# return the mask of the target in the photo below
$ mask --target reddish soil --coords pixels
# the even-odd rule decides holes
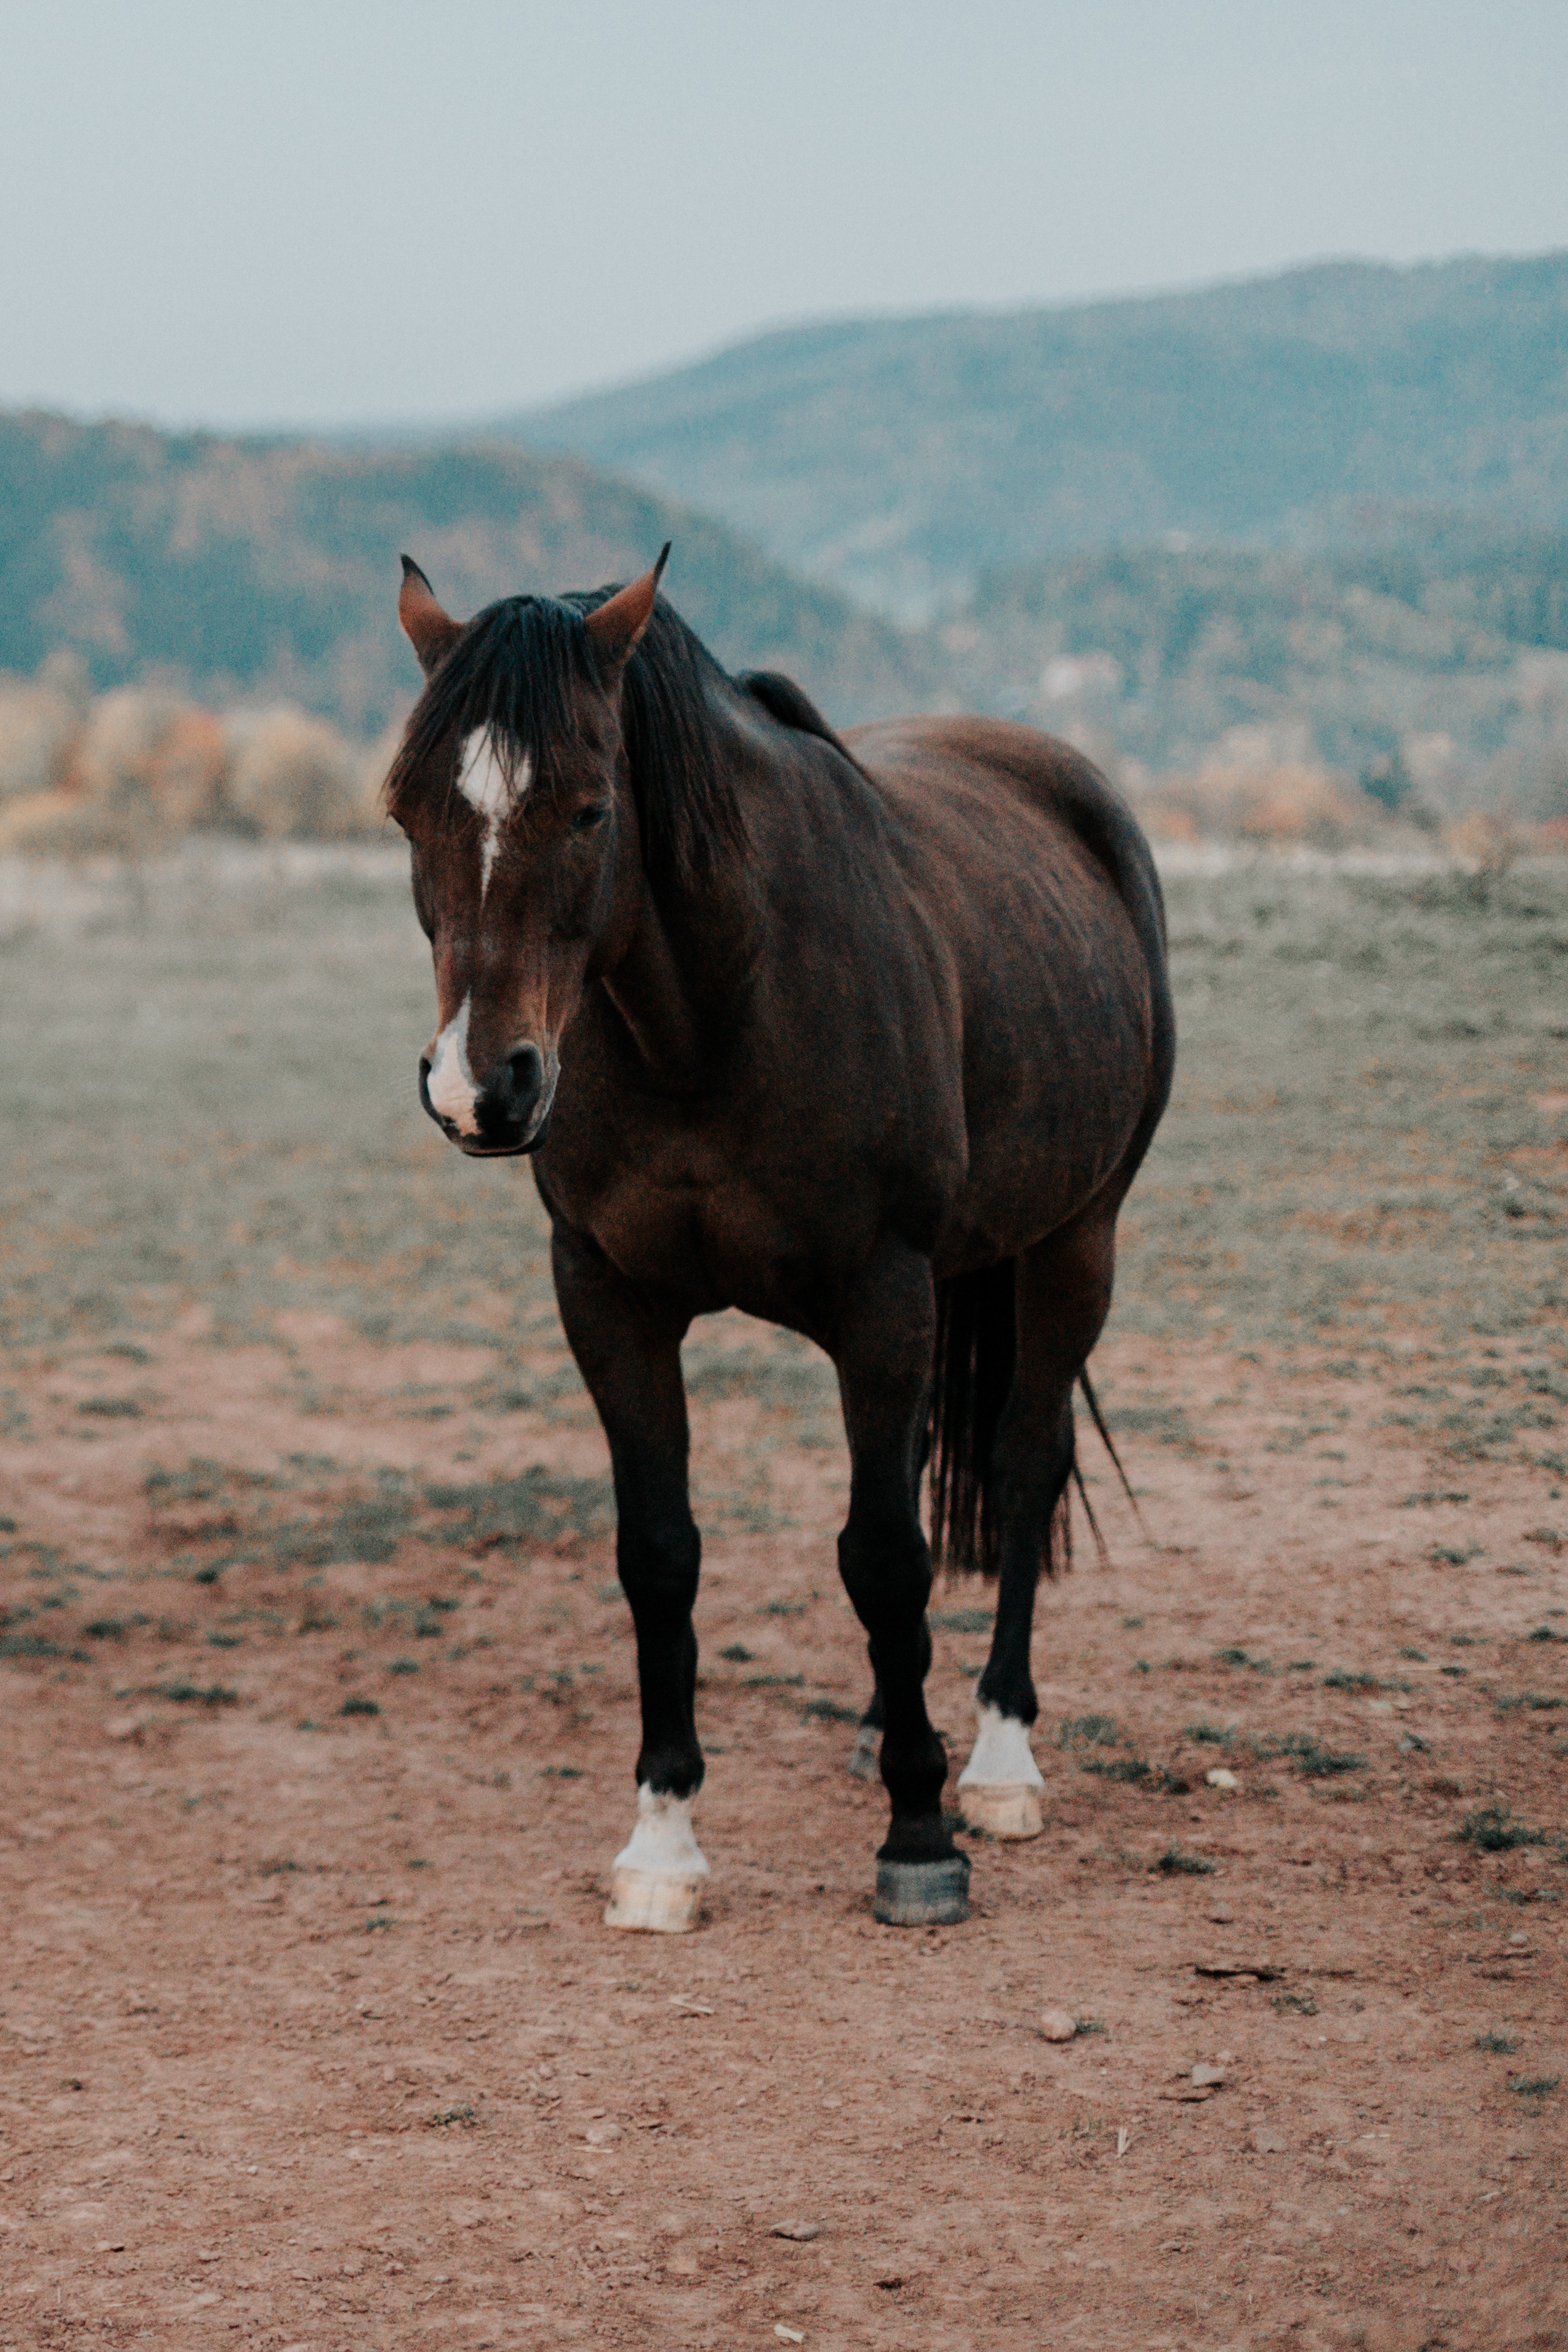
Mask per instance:
[[[22,1618],[39,1652],[0,1667],[7,1948],[0,2015],[0,2346],[85,2342],[335,2347],[552,2344],[930,2347],[1559,2345],[1568,2340],[1563,2228],[1565,1987],[1560,1845],[1479,1850],[1459,1834],[1467,1815],[1555,1831],[1564,1729],[1563,1506],[1540,1470],[1431,1462],[1358,1416],[1302,1424],[1313,1376],[1125,1339],[1104,1351],[1108,1390],[1178,1399],[1194,1442],[1126,1441],[1154,1542],[1142,1542],[1088,1441],[1115,1570],[1080,1566],[1041,1600],[1037,1650],[1049,1826],[1028,1845],[974,1844],[973,1918],[942,1933],[882,1929],[869,1916],[882,1795],[846,1777],[851,1727],[804,1705],[862,1700],[862,1646],[833,1569],[843,1464],[741,1396],[698,1412],[698,1472],[710,1492],[748,1487],[764,1462],[780,1528],[710,1538],[700,1614],[710,1769],[698,1822],[715,1873],[706,1924],[692,1938],[618,1937],[600,1924],[608,1864],[631,1822],[636,1723],[632,1650],[607,1537],[510,1552],[407,1540],[383,1564],[232,1568],[205,1588],[171,1562],[222,1532],[222,1501],[148,1502],[145,1469],[201,1456],[308,1481],[321,1455],[474,1479],[534,1460],[595,1474],[604,1453],[585,1412],[489,1421],[456,1473],[443,1425],[401,1418],[395,1394],[469,1381],[468,1350],[375,1349],[305,1318],[292,1334],[319,1408],[276,1391],[277,1355],[212,1350],[195,1327],[160,1345],[143,1419],[79,1416],[87,1374],[39,1372],[34,1438],[0,1444],[14,1537],[0,1598],[19,1611],[47,1584],[47,1545],[73,1562],[75,1601]],[[982,1636],[939,1631],[932,1708],[962,1760]],[[437,1641],[361,1616],[367,1601],[454,1601]],[[1285,1734],[1366,1761],[1309,1779]],[[1110,1717],[1119,1745],[1059,1741],[1059,1726]],[[1083,2021],[1069,2043],[1041,2037],[1048,2007]],[[1193,1740],[1202,1721],[1237,1727],[1229,1749]],[[171,1697],[171,1673],[236,1700]],[[1171,1848],[1208,1873],[1158,1868]],[[1225,2080],[1194,2096],[1194,2063]]]

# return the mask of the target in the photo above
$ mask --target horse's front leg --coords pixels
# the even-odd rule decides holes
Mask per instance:
[[[879,1852],[875,1916],[888,1924],[925,1926],[967,1917],[968,1858],[955,1850],[942,1820],[942,1793],[947,1772],[946,1750],[927,1713],[923,1688],[932,1653],[925,1612],[931,1582],[931,1555],[919,1518],[918,1486],[934,1345],[934,1294],[929,1262],[902,1244],[886,1243],[855,1286],[840,1316],[834,1346],[851,1459],[850,1514],[839,1540],[840,1567],[847,1591],[866,1631],[884,1721],[880,1768],[892,1809],[888,1839]]]
[[[677,1302],[623,1278],[587,1238],[558,1224],[552,1245],[556,1289],[566,1336],[602,1419],[611,1453],[617,1511],[617,1570],[632,1612],[637,1641],[643,1737],[637,1764],[638,1817],[629,1842],[613,1864],[607,1926],[683,1933],[696,1927],[709,1870],[691,1827],[691,1804],[705,1775],[693,1715],[698,1649],[691,1619],[700,1573],[700,1538],[689,1508],[688,1485],[689,1430],[679,1350],[690,1318]]]

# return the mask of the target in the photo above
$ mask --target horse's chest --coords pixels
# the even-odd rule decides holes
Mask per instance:
[[[632,1279],[731,1300],[737,1297],[788,1244],[787,1229],[763,1190],[742,1174],[711,1171],[690,1158],[662,1158],[619,1173],[597,1193],[585,1222],[612,1264]]]

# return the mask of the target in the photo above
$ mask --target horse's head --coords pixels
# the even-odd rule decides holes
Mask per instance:
[[[398,614],[427,677],[389,779],[389,809],[410,840],[415,907],[434,951],[438,1030],[419,1064],[419,1099],[446,1134],[471,1157],[531,1152],[544,1141],[559,1071],[559,1043],[596,962],[626,920],[636,864],[617,852],[637,829],[620,719],[623,671],[652,616],[668,548],[652,572],[587,612],[546,599],[518,598],[492,606],[465,625],[444,613],[422,572],[406,556]]]

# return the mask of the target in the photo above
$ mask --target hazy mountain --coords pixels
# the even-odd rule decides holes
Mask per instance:
[[[675,542],[667,588],[677,607],[728,666],[778,667],[795,675],[838,722],[931,704],[951,690],[941,650],[856,610],[835,591],[802,583],[719,524],[569,458],[539,458],[513,446],[469,446],[364,454],[299,442],[165,435],[140,425],[79,424],[40,413],[0,415],[0,669],[28,671],[60,646],[80,650],[99,687],[160,673],[208,697],[288,696],[369,734],[409,696],[417,676],[395,619],[399,551],[415,552],[451,610],[464,614],[504,593],[594,585],[645,569],[667,537]]]
[[[1362,503],[1414,501],[1468,509],[1538,527],[1568,525],[1568,253],[1525,259],[1467,259],[1411,268],[1338,262],[1197,292],[1001,315],[962,313],[833,324],[774,332],[647,382],[508,420],[499,428],[533,447],[568,449],[721,517],[789,566],[905,619],[963,600],[984,572],[1072,548],[1152,543],[1173,532],[1209,541],[1322,544],[1354,533]]]

